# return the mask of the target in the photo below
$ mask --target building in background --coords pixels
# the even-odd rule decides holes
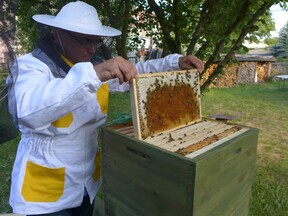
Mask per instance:
[[[8,50],[5,44],[1,38],[0,39],[0,69],[7,69],[11,61],[9,57]]]

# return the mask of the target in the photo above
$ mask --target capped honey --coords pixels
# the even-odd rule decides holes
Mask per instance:
[[[131,99],[133,120],[134,129],[136,138],[142,139],[183,126],[191,124],[197,121],[201,120],[200,93],[200,89],[198,83],[198,74],[196,70],[187,70],[183,71],[178,71],[149,74],[140,75],[136,78],[130,84]]]

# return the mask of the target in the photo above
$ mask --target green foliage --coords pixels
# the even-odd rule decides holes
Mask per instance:
[[[224,59],[208,78],[202,86],[202,90],[208,87],[212,79],[221,73],[221,68],[233,58],[235,53],[247,53],[248,49],[242,45],[243,41],[259,42],[270,36],[270,31],[275,29],[269,9],[272,5],[281,2],[285,6],[288,0],[258,0],[260,1],[242,0],[203,0],[199,1],[195,0],[165,0],[161,1],[149,0],[131,0],[119,1],[121,0],[107,1],[103,0],[97,1],[90,1],[87,2],[95,6],[102,20],[103,24],[108,25],[121,30],[123,34],[119,37],[116,37],[116,46],[117,54],[126,58],[128,51],[134,50],[143,46],[143,40],[139,39],[140,32],[145,32],[147,37],[151,37],[155,46],[162,48],[164,56],[170,53],[193,54],[206,62],[205,68],[208,68],[223,53],[227,53]],[[18,15],[18,30],[17,34],[23,49],[30,50],[35,43],[37,36],[36,27],[31,18],[32,14],[41,13],[55,14],[59,8],[66,3],[58,0],[50,1],[24,0],[20,2],[20,7]]]
[[[217,11],[213,13],[212,20],[206,24],[204,34],[206,38],[205,41],[209,40],[211,45],[214,46],[221,40],[225,40],[225,44],[220,52],[224,53],[228,52],[235,43],[243,29],[256,11],[261,5],[261,1],[254,2],[251,4],[241,1],[221,1],[218,6],[220,8],[214,9]],[[246,35],[244,39],[252,42],[259,42],[260,39],[268,35],[273,26],[270,13],[266,13],[260,17],[258,21],[250,28]],[[247,9],[244,14],[242,10],[241,12],[241,7],[245,8],[245,4],[247,4]],[[263,21],[265,20],[269,25],[264,26]],[[230,33],[228,33],[231,28],[235,29]],[[213,50],[212,52],[208,52],[208,56],[212,54]],[[237,19],[240,20],[237,25]],[[222,6],[223,3],[226,7]]]
[[[1,91],[1,89],[4,88],[5,84],[5,77],[1,75],[1,73],[2,73],[4,72],[0,71],[0,93]]]
[[[268,45],[268,46],[272,46],[277,44],[278,42],[278,38],[266,38],[265,40],[264,38],[264,43]]]
[[[165,47],[169,41],[167,41],[167,31],[172,43],[168,44],[169,52],[175,52],[175,50],[171,50],[173,46],[171,44],[186,50],[194,35],[197,25],[201,22],[200,15],[203,5],[209,1],[184,0],[172,1],[157,1],[159,13],[152,9],[150,2],[156,1],[134,0],[130,0],[131,7],[130,12],[128,30],[127,34],[129,35],[130,39],[126,41],[128,48],[133,49],[143,46],[142,41],[138,39],[140,31],[144,30],[147,36],[152,38],[157,47]],[[217,0],[214,7],[207,12],[208,18],[201,28],[201,37],[197,38],[197,46],[193,48],[195,53],[201,47],[208,43],[207,48],[203,49],[201,57],[206,58],[212,54],[218,41],[225,38],[226,42],[223,51],[227,50],[231,47],[249,18],[250,18],[264,1],[255,1],[248,7],[249,11],[241,17],[241,13],[240,6],[247,1],[236,0],[232,1],[226,0]],[[22,0],[19,5],[17,25],[18,27],[17,35],[24,50],[30,50],[36,42],[38,35],[34,21],[31,19],[32,15],[42,13],[55,14],[61,6],[68,2],[58,0],[50,1]],[[95,6],[104,25],[110,25],[114,18],[113,27],[123,30],[125,11],[125,7],[123,7],[123,1],[116,0],[109,3],[109,11],[103,1],[84,1]],[[249,32],[246,39],[255,42],[267,36],[274,27],[269,11],[265,12]],[[241,24],[234,30],[232,34],[224,35],[238,16],[241,20]],[[110,13],[115,17],[108,19]],[[161,19],[165,25],[161,25]]]
[[[248,34],[244,39],[252,43],[258,43],[270,37],[270,32],[275,30],[275,26],[274,22],[271,18],[271,14],[272,15],[270,11],[266,11],[258,20],[255,25],[251,30],[251,34]]]
[[[133,24],[129,26],[129,30],[131,33],[131,40],[128,46],[137,49],[144,46],[144,42],[143,40],[139,40],[139,33],[143,30],[147,31],[146,32],[146,37],[151,37],[155,43],[158,47],[162,47],[162,37],[160,27],[158,22],[153,11],[150,10],[146,2],[147,1],[139,0],[141,1],[136,1],[134,2],[134,6],[131,12],[130,21]]]
[[[280,32],[279,33],[278,43],[270,48],[270,49],[276,57],[283,58],[288,58],[288,21],[285,26],[281,28]]]
[[[21,53],[25,52],[30,51],[34,48],[36,44],[40,34],[40,30],[36,22],[32,18],[33,15],[38,14],[47,14],[52,15],[57,13],[60,8],[68,2],[68,0],[62,1],[55,0],[49,1],[26,0],[19,1],[17,16],[17,30],[16,35],[18,41],[21,48],[17,51]],[[46,27],[45,31],[50,31],[50,29]]]

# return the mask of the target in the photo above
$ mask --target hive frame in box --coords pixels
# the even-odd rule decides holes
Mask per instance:
[[[130,94],[135,138],[143,140],[144,139],[166,131],[173,130],[177,128],[192,124],[198,121],[201,121],[201,109],[200,92],[199,79],[197,70],[183,70],[181,71],[175,71],[145,74],[141,74],[130,82]]]
[[[149,128],[149,124],[144,124],[141,120],[146,119],[138,105],[142,103],[142,108],[148,104],[144,97],[151,98],[153,84],[161,87],[161,80],[170,75],[167,81],[178,79],[182,80],[180,74],[184,76],[189,75],[190,71],[179,71],[177,72],[160,73],[141,75],[131,83],[131,105],[133,116],[133,122],[121,124],[111,125],[102,129],[102,164],[103,186],[106,216],[133,216],[137,215],[148,216],[156,216],[160,215],[171,216],[178,215],[193,216],[200,215],[247,216],[249,212],[249,202],[255,168],[258,133],[258,129],[212,120],[202,120],[199,86],[196,72],[194,81],[187,86],[191,89],[196,91],[198,105],[193,108],[197,115],[195,119],[191,118],[183,124],[177,125],[163,131],[156,131],[142,134],[143,127]],[[141,81],[149,78],[151,82],[141,86]],[[169,87],[167,92],[163,92],[164,98],[169,96]],[[159,110],[165,114],[164,107]],[[176,97],[174,102],[180,98]],[[189,109],[183,110],[189,112]]]
[[[102,133],[103,140],[102,145],[103,190],[105,195],[105,216],[133,216],[137,215],[150,216],[164,215],[168,216],[181,215],[194,216],[199,215],[248,216],[252,184],[255,170],[258,130],[239,125],[231,125],[242,129],[205,147],[185,156],[176,153],[149,142],[151,138],[144,140],[134,139],[132,123],[120,125],[113,125],[103,128]],[[209,121],[208,125],[214,124],[215,120]],[[219,125],[229,125],[231,124],[220,122]],[[215,130],[208,129],[207,132]],[[155,135],[154,139],[159,137]]]

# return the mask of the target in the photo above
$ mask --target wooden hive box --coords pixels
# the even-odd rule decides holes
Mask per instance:
[[[102,132],[102,163],[103,185],[106,216],[155,216],[196,215],[203,216],[207,215],[236,216],[248,215],[250,198],[256,159],[256,151],[258,135],[257,129],[202,118],[200,109],[199,118],[189,123],[162,131],[154,130],[154,134],[141,139],[139,137],[135,138],[135,134],[141,134],[141,123],[136,128],[139,132],[135,132],[135,118],[130,123],[103,127]],[[196,106],[200,108],[200,103]]]

